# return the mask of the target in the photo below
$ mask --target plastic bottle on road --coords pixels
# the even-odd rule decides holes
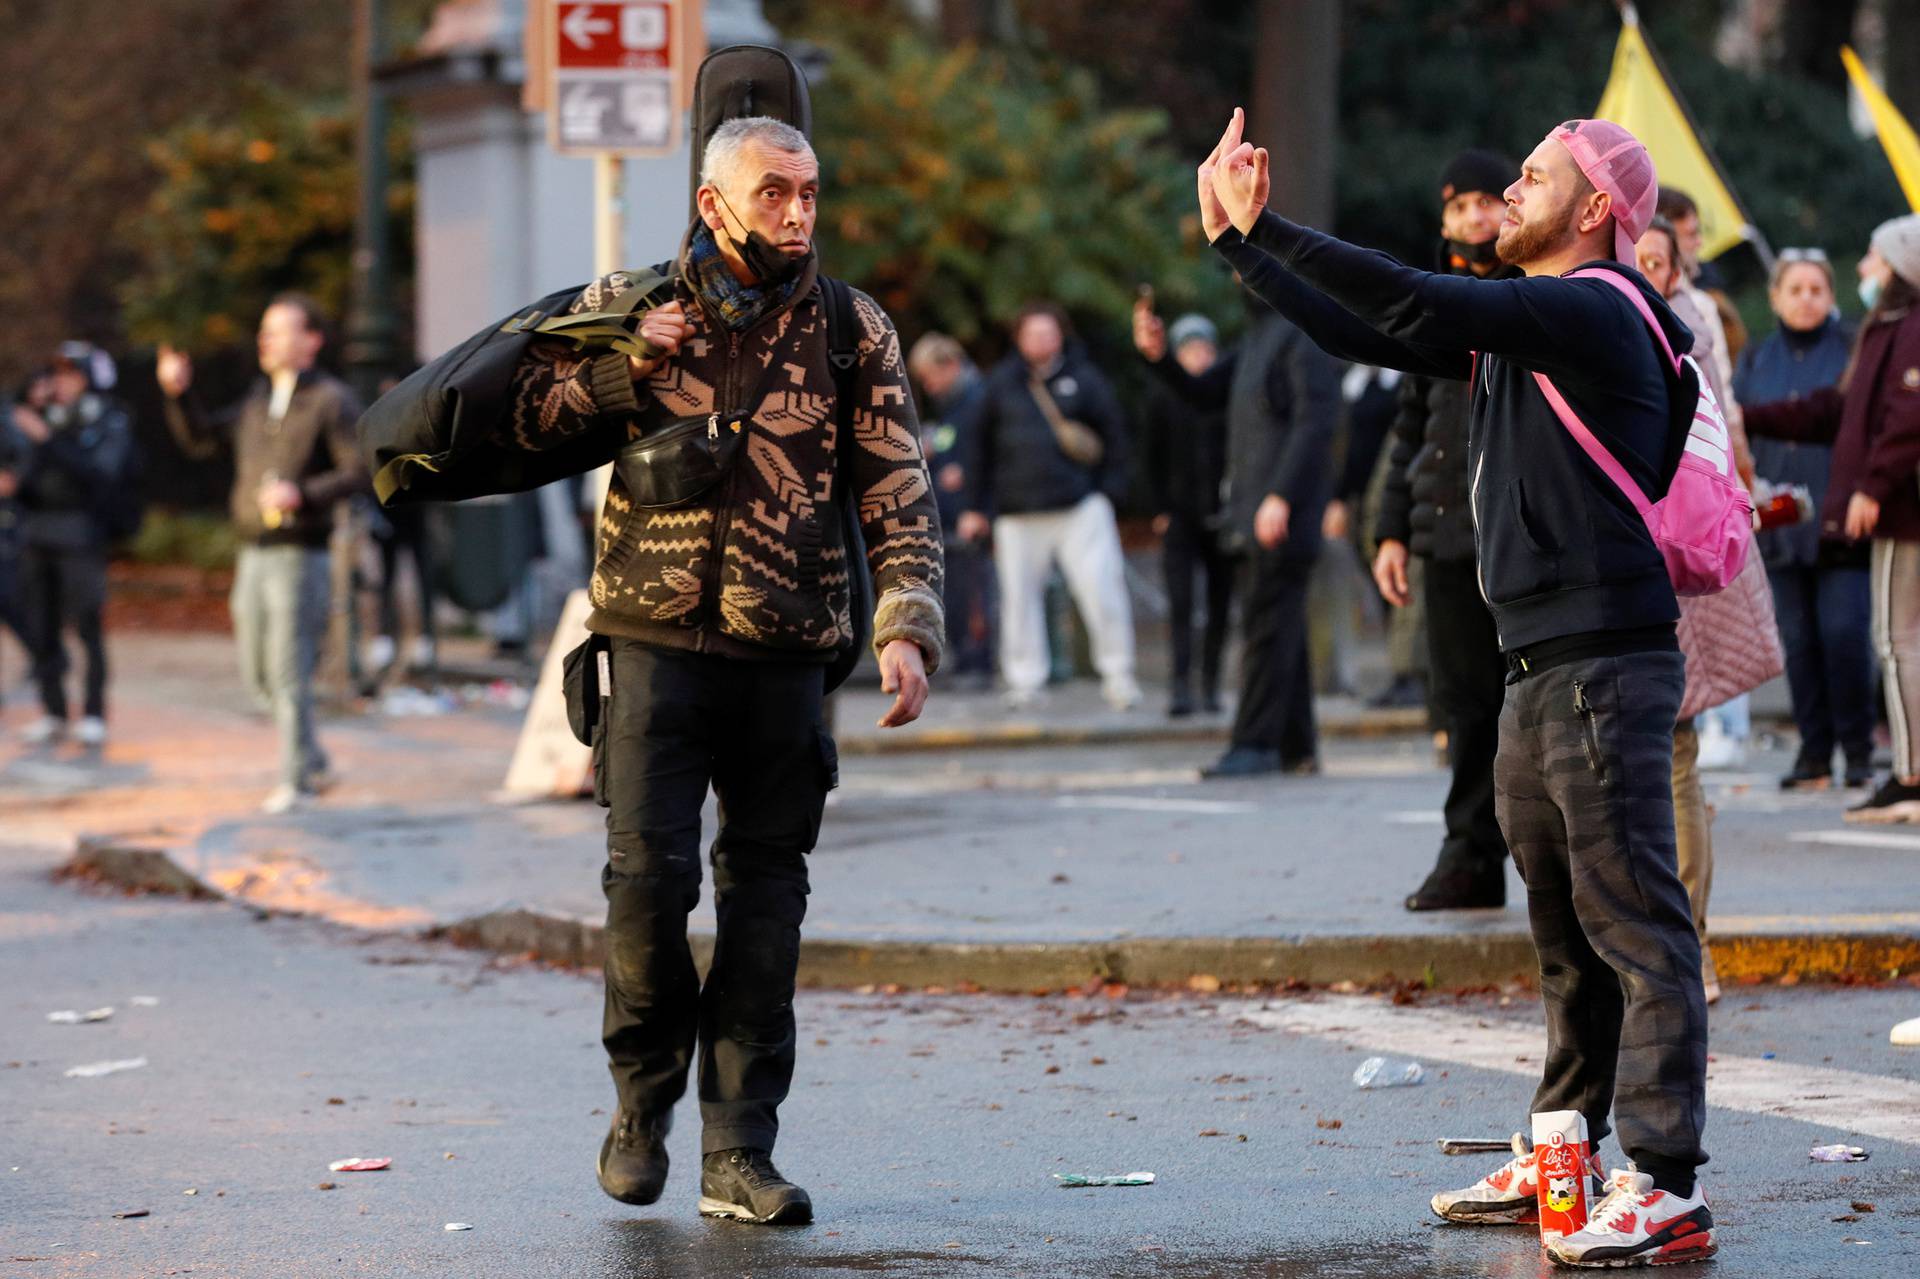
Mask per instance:
[[[1420,1063],[1411,1060],[1376,1056],[1365,1059],[1354,1071],[1353,1082],[1359,1089],[1377,1089],[1418,1085],[1423,1081],[1425,1072]]]

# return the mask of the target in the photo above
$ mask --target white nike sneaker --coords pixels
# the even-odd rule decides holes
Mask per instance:
[[[42,746],[51,744],[63,738],[67,731],[66,721],[47,716],[43,716],[21,729],[20,738],[23,743],[30,746]]]
[[[385,635],[376,635],[367,640],[363,647],[362,664],[367,671],[373,673],[383,672],[394,662],[396,654],[396,644],[392,637]]]
[[[1514,1157],[1497,1170],[1464,1189],[1438,1193],[1432,1197],[1431,1208],[1435,1214],[1448,1221],[1464,1224],[1530,1224],[1538,1222],[1538,1180],[1534,1156],[1522,1134],[1516,1133],[1511,1140]]]
[[[1651,1176],[1631,1167],[1611,1173],[1606,1196],[1590,1215],[1585,1229],[1548,1240],[1549,1257],[1558,1265],[1583,1268],[1613,1268],[1642,1265],[1681,1264],[1706,1260],[1717,1252],[1713,1234],[1713,1218],[1698,1180],[1692,1198],[1682,1198],[1654,1188]]]

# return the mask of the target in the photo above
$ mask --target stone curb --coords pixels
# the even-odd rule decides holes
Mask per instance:
[[[835,736],[840,754],[854,756],[974,749],[1006,749],[1036,747],[1075,747],[1145,743],[1225,742],[1230,725],[1222,722],[1184,724],[1167,722],[1132,725],[1055,726],[1032,721],[947,728],[927,728],[889,736],[865,731]],[[1318,730],[1323,737],[1364,739],[1426,732],[1428,723],[1426,710],[1388,710],[1319,719]]]
[[[1149,987],[1184,986],[1197,977],[1225,985],[1418,983],[1453,990],[1535,978],[1536,956],[1527,934],[1511,930],[1474,935],[1395,935],[1270,938],[1133,938],[1091,942],[957,942],[815,938],[802,940],[799,979],[804,986],[836,988],[872,985],[971,987],[1015,993],[1080,987],[1097,980]],[[1750,933],[1713,936],[1713,953],[1722,983],[1876,981],[1920,970],[1920,933]],[[603,961],[603,929],[598,921],[517,905],[429,929],[425,935],[466,947],[578,969],[598,969]],[[174,894],[202,900],[227,899],[176,864],[168,850],[125,839],[87,836],[57,875],[104,882],[133,891]],[[711,954],[711,935],[691,937],[695,962],[704,970]]]

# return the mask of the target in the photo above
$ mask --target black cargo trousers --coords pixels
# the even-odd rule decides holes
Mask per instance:
[[[697,1042],[703,1154],[746,1146],[771,1151],[777,1134],[777,1109],[789,1090],[795,1059],[794,995],[801,926],[809,890],[806,860],[816,841],[827,793],[837,784],[837,753],[822,716],[825,667],[819,663],[741,660],[709,654],[658,649],[614,637],[595,744],[596,798],[608,808],[608,857],[602,878],[607,904],[603,1041],[622,1108],[645,1115],[665,1114],[684,1093]],[[711,849],[717,929],[711,967],[702,986],[688,945],[688,919],[701,890],[701,811],[710,784],[718,800],[718,830]]]
[[[1495,779],[1499,821],[1526,885],[1531,932],[1538,956],[1548,1035],[1547,1057],[1534,1111],[1580,1110],[1596,1146],[1616,1118],[1620,1146],[1636,1165],[1662,1183],[1690,1184],[1703,1153],[1707,1027],[1699,947],[1687,895],[1677,873],[1672,781],[1673,731],[1684,687],[1684,658],[1671,648],[1568,660],[1511,676],[1500,724]]]

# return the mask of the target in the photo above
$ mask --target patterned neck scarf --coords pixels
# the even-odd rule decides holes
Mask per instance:
[[[722,254],[713,231],[702,222],[694,227],[688,250],[689,281],[730,332],[740,332],[784,306],[798,286],[803,273],[797,273],[778,286],[744,285],[733,275]]]

